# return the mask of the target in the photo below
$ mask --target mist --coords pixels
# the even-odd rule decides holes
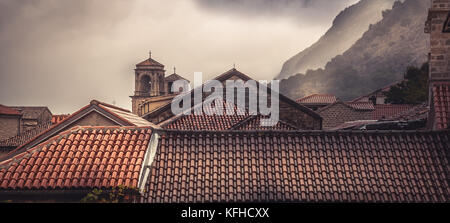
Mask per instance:
[[[54,114],[72,113],[95,99],[130,109],[131,102],[129,96],[133,94],[134,86],[134,65],[147,58],[150,49],[153,58],[166,65],[167,74],[171,74],[176,65],[177,73],[191,80],[195,71],[203,72],[205,78],[211,78],[231,69],[235,63],[236,68],[258,80],[269,80],[277,75],[282,64],[290,57],[315,42],[331,25],[333,18],[345,7],[357,1],[355,0],[328,1],[324,0],[272,1],[268,0],[246,1],[235,1],[178,0],[174,1],[154,0],[0,0],[0,104],[9,105],[41,105],[48,106]]]

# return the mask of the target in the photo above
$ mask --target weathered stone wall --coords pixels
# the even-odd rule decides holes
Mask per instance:
[[[450,80],[450,28],[449,26],[447,32],[444,31],[448,28],[444,27],[448,17],[450,10],[450,0],[432,0],[432,8],[430,9],[429,16],[426,26],[426,32],[429,32],[431,37],[430,42],[431,47],[430,54],[430,81]]]
[[[16,116],[0,116],[0,141],[3,140],[16,136],[19,133],[20,129],[20,117]]]

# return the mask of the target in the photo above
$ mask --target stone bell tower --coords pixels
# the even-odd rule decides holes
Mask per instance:
[[[149,58],[141,62],[136,65],[135,74],[135,89],[134,94],[135,95],[131,96],[132,100],[132,112],[137,114],[138,106],[144,101],[149,98],[154,97],[160,96],[165,94],[164,82],[164,78],[165,74],[164,65],[151,58],[151,51],[149,54]]]
[[[137,64],[135,70],[135,88],[134,95],[130,96],[132,100],[132,113],[142,116],[170,102],[177,94],[173,92],[171,88],[173,83],[178,80],[184,80],[188,81],[176,73],[175,68],[174,69],[174,73],[166,77],[165,74],[164,65],[151,58],[153,57],[152,56],[150,51],[149,58]]]
[[[450,127],[450,0],[431,0],[431,6],[425,28],[425,32],[430,34],[430,42],[431,48],[429,56],[430,71],[429,78],[429,97],[430,109],[428,121],[429,127],[435,130],[446,129]]]

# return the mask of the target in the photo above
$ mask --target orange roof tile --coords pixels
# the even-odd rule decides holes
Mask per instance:
[[[298,99],[297,102],[301,104],[323,104],[323,105],[335,103],[337,101],[337,97],[333,95],[329,94],[314,94]]]
[[[120,186],[137,187],[141,170],[151,135],[151,128],[127,127],[76,127],[68,131],[63,132],[49,140],[23,153],[17,155],[0,163],[0,190],[25,190],[35,189],[39,190],[56,189],[78,189],[109,188]]]

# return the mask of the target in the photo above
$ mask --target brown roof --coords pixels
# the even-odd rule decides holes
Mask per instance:
[[[323,105],[327,104],[331,104],[337,101],[337,97],[333,95],[329,94],[314,94],[298,99],[297,102],[301,104],[323,104]]]
[[[11,115],[20,116],[21,114],[18,110],[11,107],[5,106],[0,104],[0,115]]]
[[[347,102],[347,104],[356,110],[375,110],[375,108],[372,102]]]
[[[249,116],[245,109],[240,109],[233,103],[224,100],[220,107],[224,113],[223,115],[210,115],[206,114],[205,109],[202,105],[206,102],[205,101],[191,108],[189,115],[180,114],[160,124],[160,126],[166,129],[191,130],[226,130],[230,129],[235,125]],[[233,115],[226,115],[225,113],[227,106],[232,106],[234,113]],[[197,115],[196,112],[201,111],[201,114]],[[237,112],[240,111],[241,115]],[[216,108],[219,109],[218,105]]]
[[[135,65],[138,67],[147,66],[154,66],[163,68],[164,66],[164,65],[151,58],[149,58]]]
[[[175,73],[170,75],[166,77],[165,76],[165,81],[169,81],[184,80],[188,80],[183,77]]]
[[[261,120],[262,118],[266,119],[270,118],[268,116],[256,115],[252,116],[250,116],[233,126],[231,129],[238,130],[299,130],[298,128],[288,123],[281,120],[280,120],[273,126],[262,126],[261,124]]]
[[[411,109],[418,105],[402,104],[381,104],[379,105],[375,105],[375,109],[373,113],[373,120],[377,120],[386,119],[395,116]]]
[[[386,120],[397,120],[401,121],[418,120],[424,120],[428,118],[429,108],[429,107],[425,102],[424,104],[418,105],[415,106],[409,109],[398,114],[387,118]]]
[[[68,131],[63,132],[51,139],[27,151],[0,163],[0,190],[33,190],[110,188],[121,185],[132,187],[137,187],[149,142],[151,134],[150,128],[128,127],[99,127],[95,128],[89,127],[76,127]]]
[[[446,83],[441,83],[443,84],[433,84],[432,88],[433,96],[433,102],[435,124],[435,128],[439,130],[441,129],[445,129],[450,128],[450,84]]]
[[[22,118],[25,119],[37,119],[46,111],[51,114],[51,111],[47,108],[49,107],[37,106],[13,106],[10,108],[13,108],[17,110],[22,114]]]
[[[47,122],[36,126],[34,128],[21,133],[18,135],[7,139],[2,141],[0,141],[0,147],[17,147],[25,143],[34,138],[34,137],[52,127],[52,122]]]
[[[446,202],[450,201],[450,189],[449,180],[450,166],[448,152],[450,145],[450,132],[310,132],[262,131],[254,132],[211,132],[170,131],[160,136],[158,147],[148,178],[145,195],[143,202],[168,202]]]

